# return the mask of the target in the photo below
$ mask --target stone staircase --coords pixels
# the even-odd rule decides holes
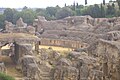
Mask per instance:
[[[52,76],[51,75],[51,69],[52,67],[46,63],[45,63],[41,65],[39,65],[39,71],[40,69],[39,73],[40,71],[39,75],[41,80],[51,80]]]

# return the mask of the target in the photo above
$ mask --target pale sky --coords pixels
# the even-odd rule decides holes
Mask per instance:
[[[78,4],[83,4],[83,6],[85,2],[84,1],[86,0],[0,0],[0,7],[4,7],[15,8],[20,8],[18,7],[23,8],[25,6],[33,8],[45,8],[49,6],[50,8],[50,6],[54,6],[59,5],[61,7],[63,7],[65,3],[68,5],[74,4],[73,3],[74,1],[80,3]],[[103,2],[103,0],[88,0],[88,5],[94,4],[98,4]],[[109,2],[109,0],[106,0],[106,2]]]

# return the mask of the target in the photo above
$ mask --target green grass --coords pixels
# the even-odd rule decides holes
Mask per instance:
[[[0,80],[16,80],[14,78],[10,76],[0,72]]]

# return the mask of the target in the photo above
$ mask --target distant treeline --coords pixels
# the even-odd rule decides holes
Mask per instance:
[[[102,1],[104,2],[100,4],[88,5],[90,6],[79,5],[79,3],[75,3],[74,1],[73,5],[69,5],[65,4],[64,8],[63,6],[62,8],[57,5],[56,7],[48,7],[44,9],[42,8],[32,9],[25,6],[22,10],[23,11],[18,11],[15,9],[7,8],[5,9],[3,14],[0,14],[0,28],[3,28],[5,24],[4,23],[5,20],[9,21],[15,24],[16,23],[16,19],[17,20],[21,17],[23,18],[24,22],[30,25],[37,16],[43,16],[48,20],[53,20],[60,19],[70,16],[80,16],[89,15],[94,18],[100,18],[111,17],[120,16],[120,0],[114,1],[115,2],[110,1],[110,3],[105,3],[105,0]],[[86,3],[87,5],[87,2]]]

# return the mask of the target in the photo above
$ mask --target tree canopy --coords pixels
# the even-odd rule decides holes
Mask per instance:
[[[70,8],[66,7],[63,8],[58,11],[57,10],[56,17],[57,19],[61,19],[69,16],[73,16],[74,14],[74,13]]]
[[[105,0],[103,0],[103,2],[101,4],[87,5],[87,0],[85,0],[85,4],[86,4],[85,6],[80,4],[79,2],[75,3],[74,1],[72,5],[67,5],[66,2],[64,7],[59,7],[58,5],[55,7],[39,8],[34,9],[26,7],[27,6],[23,7],[22,11],[18,11],[15,9],[7,8],[5,9],[3,14],[0,14],[0,28],[3,28],[4,24],[5,19],[6,20],[11,22],[15,24],[17,20],[21,17],[23,18],[24,22],[28,24],[29,25],[31,25],[32,24],[34,19],[38,17],[36,16],[43,16],[48,20],[53,20],[60,19],[70,16],[80,16],[89,15],[93,17],[94,18],[98,18],[111,17],[120,16],[120,4],[120,0],[116,0],[116,2],[114,1],[110,1],[110,3],[105,4]],[[115,5],[118,4],[118,6]],[[116,8],[118,8],[119,6],[119,9]]]

